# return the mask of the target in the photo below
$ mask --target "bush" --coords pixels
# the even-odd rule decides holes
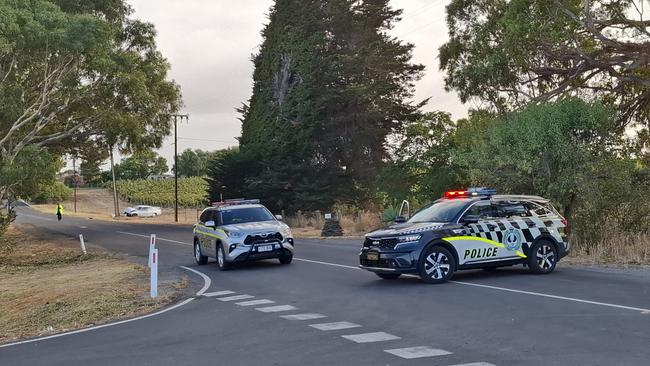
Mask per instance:
[[[33,202],[38,204],[43,203],[55,203],[67,200],[72,196],[73,190],[67,187],[61,182],[56,182],[53,184],[42,188],[40,192],[35,196],[32,199]]]

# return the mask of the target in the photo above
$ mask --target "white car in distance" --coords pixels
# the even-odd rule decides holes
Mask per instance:
[[[153,217],[161,215],[162,213],[161,207],[150,206],[146,205],[140,205],[133,207],[128,207],[122,212],[128,217]]]

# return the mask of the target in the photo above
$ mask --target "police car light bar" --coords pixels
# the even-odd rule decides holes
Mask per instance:
[[[221,201],[213,202],[211,203],[212,207],[219,207],[236,205],[253,204],[257,204],[261,203],[259,199],[230,199],[222,202]]]
[[[459,190],[449,191],[445,192],[444,197],[447,198],[457,198],[475,196],[488,196],[496,194],[496,189],[489,188],[483,187],[473,187],[466,190]]]

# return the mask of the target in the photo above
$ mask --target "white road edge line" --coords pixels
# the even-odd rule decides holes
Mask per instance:
[[[513,289],[495,286],[472,283],[461,281],[449,281],[450,283],[491,289],[536,296],[550,298],[587,304],[608,307],[627,310],[638,311],[644,314],[650,314],[650,309],[641,308],[615,304],[594,301],[568,297],[536,292]],[[338,267],[346,268],[350,269],[361,270],[361,268],[357,267],[332,263],[296,258],[294,256],[294,260]]]
[[[134,318],[124,320],[76,330],[42,337],[21,341],[0,345],[0,348],[2,348],[37,342],[69,335],[77,334],[99,329],[110,327],[136,321],[156,316],[178,308],[187,304],[196,298],[192,297],[184,300],[172,306],[166,308],[154,313],[148,314]],[[181,265],[180,268],[190,271],[202,277],[204,281],[204,285],[196,294],[196,296],[200,296],[211,286],[211,281],[208,276],[196,270]]]
[[[637,311],[642,313],[646,312],[650,312],[650,310],[646,309],[628,306],[614,304],[594,301],[580,299],[555,295],[541,293],[500,287],[466,282],[458,281],[450,281],[450,282],[458,284],[498,290],[516,293],[531,295],[562,300],[572,301],[575,302],[609,307],[628,310]]]

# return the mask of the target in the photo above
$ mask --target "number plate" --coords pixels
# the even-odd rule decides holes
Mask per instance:
[[[378,261],[379,259],[379,253],[375,252],[371,252],[367,253],[367,260],[374,261]]]
[[[263,245],[261,246],[257,246],[257,251],[260,252],[266,252],[271,251],[275,248],[274,247],[273,245]]]

